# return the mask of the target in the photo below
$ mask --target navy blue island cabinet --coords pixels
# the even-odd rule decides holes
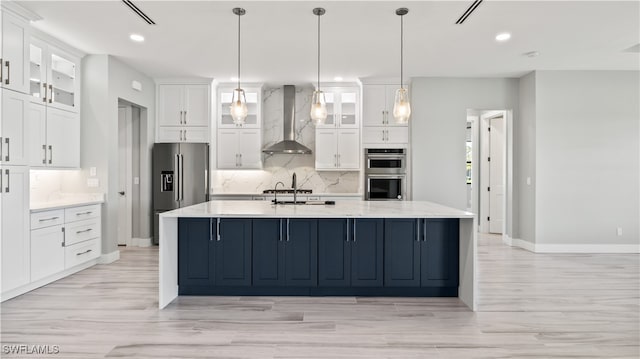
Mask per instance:
[[[251,219],[184,218],[179,220],[178,225],[179,238],[178,245],[178,268],[179,286],[185,287],[190,286],[202,287],[203,290],[211,286],[251,286]]]
[[[253,286],[262,286],[312,287],[317,285],[317,219],[254,219],[253,224]]]
[[[318,274],[320,287],[382,287],[383,283],[383,219],[318,219]]]
[[[239,295],[373,295],[396,296],[457,296],[459,279],[459,219],[386,218],[178,218],[178,278],[179,294],[193,295],[206,294]]]
[[[459,280],[459,221],[454,219],[385,219],[385,287],[444,287],[453,288],[458,286]]]

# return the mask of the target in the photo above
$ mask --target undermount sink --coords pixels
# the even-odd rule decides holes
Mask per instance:
[[[291,201],[272,201],[273,204],[292,205],[335,205],[335,201],[295,201],[297,202]]]

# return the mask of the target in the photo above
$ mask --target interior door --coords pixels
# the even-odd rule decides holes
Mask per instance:
[[[489,208],[489,214],[490,218],[489,225],[489,233],[502,233],[504,221],[504,195],[505,185],[504,181],[505,149],[504,116],[489,119],[490,123],[489,141],[490,151],[490,160],[489,164],[490,170],[489,177],[490,175]]]
[[[118,107],[118,130],[119,134],[118,139],[118,186],[119,190],[118,203],[118,245],[126,245],[131,242],[132,232],[132,207],[130,197],[130,187],[128,183],[131,177],[131,159],[132,141],[131,137],[132,133],[132,107]]]

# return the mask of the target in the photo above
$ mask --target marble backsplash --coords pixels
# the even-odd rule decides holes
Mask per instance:
[[[212,171],[212,187],[213,193],[260,193],[265,189],[272,189],[278,181],[283,181],[286,189],[290,187],[293,172],[297,174],[298,188],[312,189],[314,193],[362,193],[362,188],[359,171],[331,172],[327,171],[317,172],[315,168],[315,129],[310,120],[309,114],[311,97],[314,90],[312,86],[296,86],[296,140],[314,151],[314,154],[308,155],[277,154],[271,155],[263,154],[263,170],[220,170]],[[262,148],[283,140],[283,87],[264,87],[263,92],[262,123]]]

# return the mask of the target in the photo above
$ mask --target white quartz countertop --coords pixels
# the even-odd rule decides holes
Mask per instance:
[[[90,194],[67,194],[43,201],[34,202],[30,203],[30,211],[37,211],[73,207],[100,203],[104,203],[104,195],[101,193],[92,193]]]
[[[474,213],[464,211],[425,201],[370,201],[354,200],[336,201],[335,205],[277,205],[264,201],[237,201],[217,200],[161,213],[160,217],[220,217],[253,218],[259,217],[266,218],[342,218],[346,217],[354,218],[474,218]]]
[[[321,197],[362,197],[363,195],[359,193],[300,193],[299,191],[298,196],[312,197],[316,196]],[[212,193],[209,195],[213,197],[240,196],[274,196],[274,193],[256,193],[239,193]],[[279,193],[278,196],[293,196],[293,193]]]

